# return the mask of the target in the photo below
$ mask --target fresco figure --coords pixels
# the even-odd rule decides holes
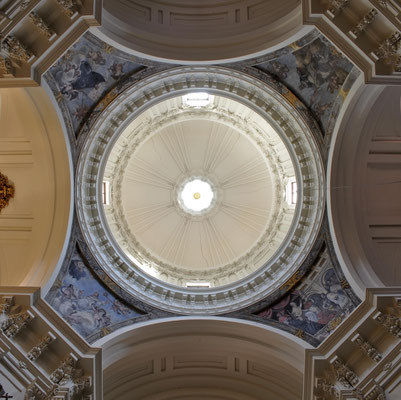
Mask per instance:
[[[343,316],[349,314],[354,307],[346,293],[342,288],[336,273],[329,262],[326,262],[314,279],[302,291],[295,289],[281,300],[277,303],[258,313],[258,315],[264,319],[275,321],[303,331],[321,340],[328,336],[329,330],[327,327],[330,321],[339,316]]]
[[[64,277],[61,285],[56,292],[50,303],[55,310],[60,313],[65,320],[69,322],[74,329],[84,337],[87,337],[111,325],[139,315],[136,311],[127,306],[113,295],[105,290],[101,283],[96,280],[96,279],[80,259],[76,259],[71,261]]]

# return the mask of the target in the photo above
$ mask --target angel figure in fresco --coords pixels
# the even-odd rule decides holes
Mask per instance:
[[[303,89],[306,87],[317,89],[326,82],[330,75],[332,70],[331,65],[330,55],[325,45],[321,41],[320,39],[317,39],[308,46],[297,51],[294,54],[300,81],[299,89]]]
[[[275,60],[274,60],[270,62],[270,63],[273,69],[272,68],[272,73],[280,79],[278,80],[282,80],[283,81],[288,76],[289,68],[288,66]]]
[[[87,55],[95,64],[100,65],[105,65],[106,63],[106,61],[102,54],[98,49],[98,51],[92,50],[94,49],[89,49],[87,53]]]
[[[79,74],[77,78],[71,84],[71,88],[78,90],[88,88],[93,88],[97,85],[105,81],[104,77],[100,73],[93,71],[91,66],[88,61],[84,60],[86,61],[81,61],[79,68]]]
[[[114,62],[108,69],[109,73],[110,71],[110,76],[115,80],[119,80],[124,74],[124,67],[125,63],[118,63]]]

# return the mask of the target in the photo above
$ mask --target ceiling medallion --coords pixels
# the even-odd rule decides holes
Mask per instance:
[[[3,208],[4,208],[9,204],[9,200],[14,197],[14,187],[9,181],[7,177],[1,173],[0,174],[0,213]]]
[[[204,215],[210,211],[216,203],[216,196],[217,194],[213,184],[206,178],[202,176],[200,177],[191,176],[178,186],[177,195],[177,201],[182,210],[190,215],[200,216]]]
[[[134,84],[115,99],[101,112],[89,131],[83,144],[77,165],[76,194],[77,215],[85,241],[111,286],[117,284],[124,293],[125,300],[134,304],[139,300],[161,309],[184,314],[216,315],[231,312],[276,295],[291,277],[301,269],[319,234],[324,214],[325,200],[324,168],[321,155],[322,141],[318,127],[301,102],[288,95],[288,89],[258,72],[251,70],[245,72],[221,67],[185,66],[154,74]],[[196,91],[212,94],[211,104],[206,107],[187,107],[182,98]],[[297,184],[297,204],[289,205],[286,200],[286,188],[291,181]],[[111,196],[110,205],[102,202],[103,181],[109,181]]]

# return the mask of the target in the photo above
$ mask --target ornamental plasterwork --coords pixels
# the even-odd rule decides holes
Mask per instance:
[[[14,186],[9,182],[8,177],[0,173],[0,213],[3,208],[5,208],[9,203],[10,199],[14,197]]]
[[[125,147],[119,146],[120,152],[116,162],[111,163],[111,169],[106,168],[106,175],[111,177],[112,205],[106,208],[106,214],[111,217],[117,230],[115,233],[123,236],[119,243],[123,245],[125,250],[132,254],[134,258],[152,266],[161,275],[167,275],[167,280],[175,284],[196,279],[211,280],[214,286],[226,282],[228,275],[234,275],[239,278],[247,275],[257,268],[275,249],[279,244],[275,238],[280,231],[280,227],[286,214],[292,215],[293,211],[286,207],[283,195],[285,189],[284,184],[289,176],[284,171],[284,163],[280,162],[280,158],[275,149],[277,147],[266,133],[261,131],[249,118],[245,118],[220,106],[215,106],[201,110],[181,106],[171,109],[153,118],[147,118],[124,139]],[[265,230],[255,245],[245,254],[233,262],[219,267],[211,267],[206,270],[198,271],[192,271],[172,265],[151,254],[147,249],[143,247],[130,228],[126,218],[121,199],[121,188],[124,172],[130,159],[141,144],[148,138],[172,123],[195,118],[221,122],[228,126],[232,126],[255,142],[264,155],[268,169],[273,180],[275,198],[271,217]]]
[[[76,193],[77,213],[83,235],[91,252],[103,271],[127,294],[127,301],[135,303],[136,299],[160,308],[174,312],[200,314],[218,314],[242,308],[276,292],[299,269],[313,245],[320,229],[324,211],[324,171],[320,154],[322,143],[317,126],[305,107],[283,86],[276,82],[272,83],[266,75],[250,70],[239,71],[220,67],[202,67],[186,66],[156,73],[137,82],[123,92],[98,114],[83,143],[77,166]],[[117,246],[105,220],[101,198],[101,182],[106,161],[104,154],[109,152],[116,138],[130,119],[131,121],[156,102],[188,93],[195,88],[232,98],[251,107],[276,130],[288,148],[294,163],[296,177],[301,186],[293,221],[289,233],[273,258],[262,268],[243,279],[221,288],[194,291],[190,289],[173,286],[158,280],[136,268]]]

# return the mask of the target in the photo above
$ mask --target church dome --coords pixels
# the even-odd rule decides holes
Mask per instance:
[[[243,72],[217,67],[181,67],[149,76],[139,85],[132,85],[110,104],[90,130],[78,163],[77,196],[78,214],[85,237],[100,266],[116,284],[130,295],[158,308],[188,314],[216,314],[238,309],[275,293],[298,271],[314,243],[322,221],[324,207],[323,170],[316,130],[312,120],[306,121],[302,104],[286,89]]]

